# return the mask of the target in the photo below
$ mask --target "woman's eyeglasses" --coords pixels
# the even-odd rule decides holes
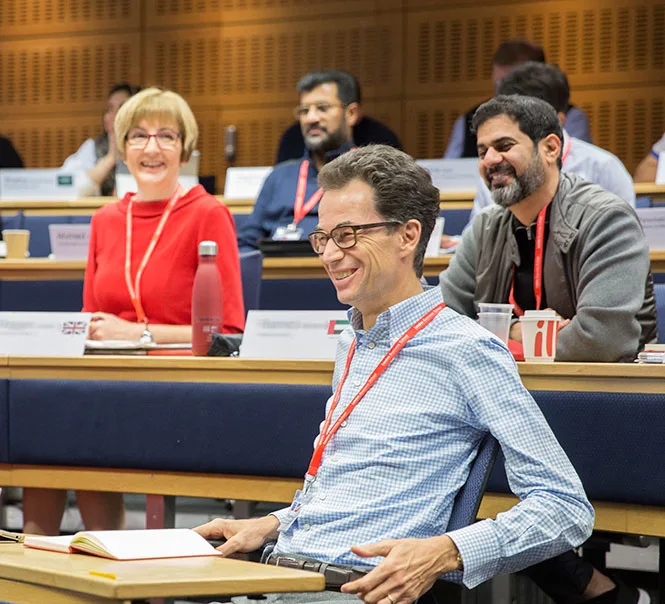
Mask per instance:
[[[177,146],[178,142],[182,135],[180,133],[170,129],[164,129],[160,130],[155,134],[149,134],[143,130],[139,129],[133,129],[128,132],[126,139],[127,145],[132,148],[141,149],[145,148],[151,138],[155,138],[158,146],[163,150],[169,150],[173,149]]]

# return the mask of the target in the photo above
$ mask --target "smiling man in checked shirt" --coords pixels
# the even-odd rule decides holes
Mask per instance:
[[[319,211],[319,224],[310,239],[337,290],[340,301],[350,305],[351,326],[340,335],[331,398],[326,406],[329,417],[318,436],[306,483],[291,507],[257,520],[215,520],[196,529],[206,537],[228,539],[220,549],[224,555],[255,550],[270,539],[278,538],[274,555],[301,554],[327,563],[376,566],[368,574],[343,586],[340,593],[277,595],[284,602],[360,599],[373,604],[400,604],[414,601],[446,573],[463,570],[462,581],[471,588],[499,573],[513,572],[582,544],[592,530],[594,515],[578,477],[519,376],[513,358],[503,344],[471,320],[445,307],[439,287],[424,291],[420,281],[425,248],[439,210],[439,197],[428,173],[405,154],[387,146],[371,146],[350,151],[322,168],[318,180],[324,192]],[[454,497],[465,480],[481,439],[490,431],[501,443],[511,488],[522,502],[499,517],[446,533]],[[387,356],[389,363],[382,373],[379,366]],[[403,345],[391,361],[389,351]]]

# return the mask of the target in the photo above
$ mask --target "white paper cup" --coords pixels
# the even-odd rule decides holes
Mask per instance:
[[[556,355],[556,348],[558,336],[558,328],[559,318],[554,311],[527,311],[520,319],[522,331],[522,339],[525,361],[530,362],[554,362]]]
[[[6,245],[6,259],[24,259],[28,256],[28,251],[30,235],[30,231],[23,229],[3,229],[2,235]]]
[[[508,312],[480,312],[478,315],[478,320],[480,325],[500,338],[504,343],[508,342],[512,316],[512,313]]]
[[[482,302],[478,303],[479,313],[512,313],[513,309],[513,304],[508,304],[490,303]]]

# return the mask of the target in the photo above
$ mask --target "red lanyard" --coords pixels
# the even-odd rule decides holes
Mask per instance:
[[[181,196],[182,192],[182,188],[179,184],[174,193],[167,203],[156,229],[153,234],[150,242],[139,265],[133,283],[131,277],[132,228],[132,212],[135,195],[131,196],[128,203],[126,221],[126,244],[125,267],[125,279],[129,294],[136,313],[138,322],[143,323],[147,322],[147,317],[142,306],[140,295],[140,283],[143,272],[154,250],[161,235],[172,210]]]
[[[348,352],[344,371],[333,397],[330,408],[327,414],[306,474],[306,483],[313,481],[317,475],[322,459],[323,453],[327,445],[361,400],[387,368],[407,342],[411,339],[434,319],[445,307],[445,303],[441,302],[412,325],[395,343],[373,371],[360,391],[356,394],[331,427],[332,417],[340,398],[342,389],[346,380],[356,347],[356,339],[352,342]]]
[[[536,310],[540,310],[542,299],[542,281],[544,246],[544,235],[547,209],[551,202],[549,202],[540,212],[537,219],[536,231],[533,286],[536,303]],[[514,297],[514,265],[513,267],[513,280],[511,284],[509,295],[509,303],[513,303],[516,316],[521,316],[525,313],[517,303]],[[568,156],[573,141],[569,137],[562,155],[562,164]]]
[[[294,224],[298,224],[317,204],[323,195],[323,190],[319,188],[305,203],[304,201],[307,184],[307,179],[310,162],[307,160],[303,160],[300,167],[297,185],[296,196],[294,206]]]

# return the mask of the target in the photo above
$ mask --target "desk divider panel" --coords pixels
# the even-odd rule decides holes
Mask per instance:
[[[18,464],[105,467],[279,477],[303,477],[331,390],[328,386],[259,384],[134,382],[66,380],[12,380],[9,389],[10,462]]]
[[[665,505],[665,394],[643,394],[565,391],[531,391],[558,440],[579,474],[589,499],[599,501],[609,501],[661,506]],[[499,454],[487,487],[488,492],[510,492],[505,474],[503,454]]]
[[[8,397],[9,379],[0,379],[0,463],[8,463],[9,459],[9,438],[8,403],[9,395]]]

